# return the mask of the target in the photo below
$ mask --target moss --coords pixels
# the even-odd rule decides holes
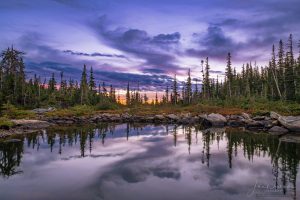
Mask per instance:
[[[14,123],[10,120],[4,117],[0,117],[0,129],[9,129],[14,126]]]
[[[95,113],[95,109],[93,107],[86,105],[80,105],[78,106],[73,107],[66,109],[61,109],[46,113],[46,116],[53,117],[64,117],[81,116],[86,116],[91,115]]]
[[[4,117],[11,119],[34,119],[36,117],[35,113],[32,112],[27,110],[20,109],[9,103],[5,104],[4,103],[2,113]]]

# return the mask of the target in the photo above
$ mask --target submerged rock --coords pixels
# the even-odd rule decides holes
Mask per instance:
[[[279,126],[275,126],[270,129],[269,130],[270,133],[287,133],[288,131],[288,130],[282,127]]]
[[[289,134],[287,135],[283,135],[285,136],[280,137],[280,141],[284,142],[299,143],[300,143],[300,135],[296,135],[292,134],[294,135]]]
[[[252,130],[263,130],[265,129],[265,125],[262,121],[246,120],[245,121],[246,125],[245,126],[247,129]]]

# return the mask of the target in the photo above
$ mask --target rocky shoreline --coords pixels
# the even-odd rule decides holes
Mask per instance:
[[[104,113],[91,116],[71,117],[47,117],[43,115],[40,116],[40,120],[11,120],[15,125],[11,130],[1,131],[0,133],[0,137],[4,137],[15,133],[17,134],[29,132],[33,132],[37,130],[41,130],[53,125],[92,124],[104,122],[125,123],[144,123],[167,124],[200,125],[205,128],[216,127],[241,127],[251,131],[262,131],[277,134],[283,134],[291,132],[300,132],[300,116],[282,116],[274,112],[269,112],[271,113],[261,116],[251,116],[250,114],[244,113],[237,115],[228,115],[224,116],[217,113],[193,115],[189,113],[181,114],[166,114],[142,116],[136,115],[131,115],[127,113],[121,114],[116,114]]]
[[[258,131],[281,132],[281,133],[294,132],[300,132],[300,116],[282,116],[274,112],[270,112],[268,115],[258,116],[251,116],[250,114],[244,113],[237,115],[228,115],[224,116],[217,113],[205,114],[193,115],[189,113],[181,114],[169,114],[151,115],[143,116],[135,115],[131,115],[127,113],[123,114],[112,114],[108,113],[98,114],[93,116],[71,117],[62,117],[42,118],[43,120],[53,124],[57,124],[61,125],[72,124],[98,123],[105,122],[128,123],[150,123],[173,124],[196,125],[201,125],[205,128],[214,127],[223,127],[227,126],[232,127],[244,127],[249,130]]]

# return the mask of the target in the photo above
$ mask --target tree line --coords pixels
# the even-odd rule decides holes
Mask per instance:
[[[112,85],[106,86],[105,82],[99,83],[97,87],[94,76],[93,69],[91,66],[89,73],[85,64],[83,68],[80,82],[70,78],[68,81],[65,77],[63,72],[60,73],[60,78],[58,81],[53,72],[49,80],[41,80],[40,76],[35,75],[27,81],[25,77],[25,67],[22,56],[25,54],[11,47],[2,52],[1,56],[2,58],[0,65],[0,105],[7,103],[10,103],[17,106],[22,106],[26,108],[33,108],[50,105],[64,107],[87,104],[90,105],[94,105],[107,102],[113,103],[117,103],[118,99],[116,96],[116,90]]]
[[[93,67],[88,71],[85,64],[83,68],[80,82],[71,78],[67,80],[62,71],[58,80],[53,72],[49,79],[42,79],[39,75],[34,75],[31,79],[26,79],[25,66],[23,59],[24,53],[13,48],[8,48],[2,52],[0,64],[0,106],[7,103],[28,108],[33,108],[45,106],[51,106],[66,107],[78,105],[107,105],[124,103],[129,106],[143,104],[151,104],[156,105],[163,104],[184,105],[195,104],[199,103],[203,100],[227,100],[241,98],[260,98],[272,101],[300,101],[300,50],[298,57],[294,55],[294,49],[293,36],[290,35],[285,45],[281,39],[277,47],[273,45],[268,66],[260,67],[250,62],[243,65],[241,71],[237,72],[236,68],[232,66],[232,60],[230,52],[227,56],[225,72],[225,79],[211,78],[210,73],[209,57],[201,61],[201,71],[202,77],[195,78],[196,82],[192,80],[191,71],[188,69],[187,78],[183,83],[178,81],[175,74],[172,85],[167,85],[164,94],[160,99],[157,93],[151,102],[147,95],[140,92],[139,84],[133,91],[129,82],[127,84],[125,98],[122,102],[120,95],[116,95],[116,89],[112,84],[107,86],[105,82],[96,81],[94,76]]]
[[[201,68],[202,80],[201,89],[199,89],[198,84],[192,84],[191,81],[190,69],[188,72],[188,77],[186,81],[182,83],[181,89],[178,85],[176,77],[175,75],[172,90],[169,100],[169,89],[167,86],[165,95],[163,97],[163,102],[175,104],[188,104],[201,102],[201,100],[212,100],[216,99],[225,100],[240,99],[259,98],[271,101],[287,101],[300,102],[300,40],[298,44],[299,50],[298,57],[294,55],[294,46],[292,33],[290,35],[286,44],[284,44],[282,40],[280,40],[276,51],[275,45],[272,46],[271,58],[270,58],[268,66],[262,67],[258,67],[255,62],[254,65],[250,62],[243,65],[241,72],[237,72],[236,68],[232,66],[232,62],[231,53],[229,52],[226,59],[225,78],[220,81],[218,77],[215,79],[210,77],[210,72],[209,57],[201,61]]]

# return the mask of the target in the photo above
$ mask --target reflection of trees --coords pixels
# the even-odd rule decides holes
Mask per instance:
[[[261,134],[245,133],[241,134],[240,132],[229,132],[227,134],[228,144],[227,142],[228,153],[228,157],[232,158],[233,152],[237,152],[237,148],[240,147],[243,149],[244,155],[249,161],[253,161],[254,155],[259,157],[268,155],[271,159],[272,167],[272,172],[274,176],[275,185],[276,189],[281,183],[283,193],[286,194],[288,187],[292,186],[293,190],[294,198],[296,198],[296,186],[297,168],[299,164],[300,158],[300,144],[294,143],[287,143],[281,142],[280,144],[278,137],[265,134]],[[231,166],[232,159],[231,158],[228,166]]]
[[[8,177],[19,173],[22,173],[22,171],[17,169],[20,164],[22,156],[23,150],[23,141],[18,141],[20,142],[1,142],[0,145],[0,175],[4,177]]]
[[[197,127],[184,126],[182,127],[189,153],[193,142],[193,136],[195,133],[195,144],[203,144],[202,155],[202,163],[210,167],[211,150],[211,146],[214,142],[218,145],[220,141],[227,141],[227,155],[229,169],[234,167],[234,159],[237,155],[239,148],[247,160],[252,162],[255,157],[267,156],[271,158],[272,170],[274,177],[274,182],[276,187],[283,186],[288,187],[292,187],[296,196],[296,184],[297,168],[299,164],[300,156],[300,144],[292,143],[279,142],[278,137],[272,136],[265,134],[242,133],[236,130],[218,131],[213,130],[205,131],[201,130]],[[97,140],[103,144],[108,137],[116,137],[115,124],[100,123],[96,126],[74,127],[50,129],[46,132],[42,132],[35,134],[29,134],[25,136],[18,136],[23,142],[0,143],[0,175],[7,177],[15,174],[20,173],[17,169],[20,164],[23,152],[23,145],[33,149],[39,150],[40,144],[47,143],[51,152],[63,154],[65,146],[77,146],[81,156],[86,156],[87,152],[91,153],[93,150],[93,145]],[[124,137],[128,138],[133,135],[139,135],[142,130],[144,125],[138,124],[128,124],[119,126],[122,128],[120,137]],[[178,131],[182,128],[175,125],[165,127],[165,131],[173,134],[173,138],[174,146],[176,146],[178,141]],[[283,194],[288,191],[283,187]]]

